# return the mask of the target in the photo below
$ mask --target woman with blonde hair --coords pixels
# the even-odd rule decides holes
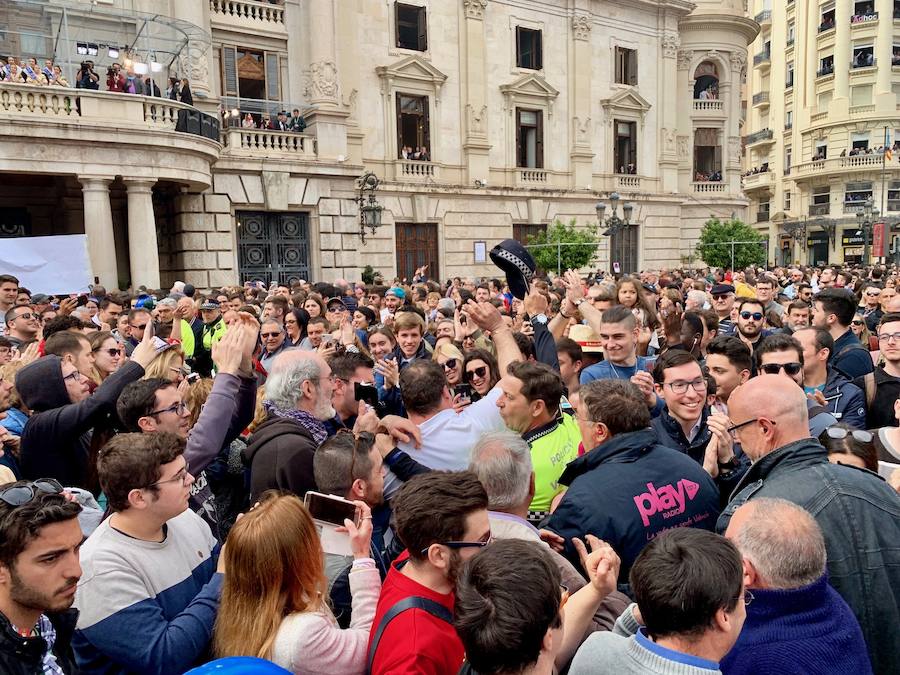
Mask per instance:
[[[452,343],[444,343],[434,350],[432,360],[442,366],[448,384],[451,388],[463,383],[463,365],[464,357],[462,352]]]
[[[118,370],[123,361],[124,356],[122,346],[118,339],[109,331],[97,331],[89,339],[94,360],[93,379],[99,385],[110,375]]]
[[[172,345],[161,354],[147,367],[143,379],[160,378],[169,380],[177,386],[183,382],[186,376],[183,353],[180,347]]]
[[[363,674],[366,670],[366,649],[381,587],[380,575],[374,561],[369,557],[372,526],[370,509],[362,502],[357,502],[359,526],[345,520],[354,560],[349,577],[352,599],[352,616],[349,628],[341,630],[326,602],[327,592],[322,548],[314,521],[298,496],[271,491],[262,495],[260,503],[234,524],[223,551],[227,571],[223,585],[213,638],[215,657],[253,656],[270,660],[296,674],[319,673]]]

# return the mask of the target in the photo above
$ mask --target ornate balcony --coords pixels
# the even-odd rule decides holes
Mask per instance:
[[[800,181],[830,174],[836,174],[840,175],[851,173],[869,172],[878,170],[882,167],[883,155],[879,154],[840,157],[811,161],[793,166],[793,173],[796,180]],[[893,163],[887,168],[895,173],[899,167]]]
[[[830,211],[830,203],[824,204],[810,204],[809,209],[809,216],[825,216],[829,215]]]
[[[698,193],[722,193],[726,192],[726,184],[722,182],[692,182],[693,192]]]
[[[773,142],[774,138],[773,137],[774,135],[771,129],[766,128],[745,137],[745,142],[748,147],[755,144],[766,143]]]
[[[754,66],[763,69],[768,69],[771,64],[771,52],[767,50],[753,56],[753,62]]]
[[[401,160],[395,161],[395,180],[402,182],[433,182],[437,180],[438,176],[438,165],[430,161],[406,160]]]
[[[224,130],[223,136],[225,148],[223,154],[230,157],[243,157],[281,159],[304,161],[315,161],[317,157],[315,136],[306,134],[259,129],[229,128]]]
[[[274,4],[266,1],[252,0],[209,0],[211,22],[224,27],[254,31],[278,32],[285,33],[284,8],[282,3]]]
[[[721,117],[725,115],[724,101],[713,99],[702,100],[696,98],[693,102],[693,110],[696,117]]]
[[[768,107],[770,97],[769,92],[760,92],[753,95],[752,100],[752,107]]]
[[[550,187],[548,172],[542,169],[526,168],[519,168],[517,171],[517,184],[529,187]]]
[[[0,83],[0,170],[7,172],[82,175],[115,175],[177,182],[200,190],[211,186],[211,166],[221,154],[217,119],[200,113],[196,108],[163,98],[81,89]]]
[[[758,13],[753,19],[761,26],[765,26],[771,24],[771,10],[765,10]]]
[[[764,189],[771,189],[774,183],[773,173],[769,171],[759,173],[751,174],[743,177],[742,181],[742,185],[745,192],[752,192]]]

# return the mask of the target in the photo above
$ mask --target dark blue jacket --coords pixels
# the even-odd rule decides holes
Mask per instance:
[[[828,583],[826,575],[806,586],[794,589],[751,589],[754,599],[747,607],[747,617],[737,641],[719,665],[724,675],[809,675],[813,673],[843,673],[855,675],[871,675],[872,670],[863,636],[858,623],[848,605]]]
[[[844,334],[834,341],[834,347],[828,365],[838,370],[849,379],[860,377],[874,371],[874,365],[869,351],[862,345],[857,337],[849,328]]]
[[[857,429],[867,429],[866,418],[866,404],[864,392],[857,386],[849,381],[844,375],[837,370],[829,367],[826,382],[822,392],[826,399],[826,408],[837,420]]]
[[[574,565],[581,565],[570,539],[591,533],[610,544],[621,558],[620,582],[625,583],[632,563],[646,544],[664,530],[687,525],[712,530],[719,511],[719,492],[710,476],[694,461],[679,452],[660,445],[653,429],[647,429],[618,435],[568,464],[559,482],[570,487],[546,526],[565,539],[565,555]]]
[[[705,450],[712,437],[712,433],[706,423],[709,416],[709,409],[704,407],[701,419],[701,426],[693,441],[688,441],[679,422],[670,415],[667,409],[663,409],[659,416],[652,419],[651,426],[657,434],[658,440],[660,444],[679,451],[689,456],[702,467],[704,462]],[[734,453],[740,464],[733,471],[720,473],[715,480],[720,492],[722,505],[726,503],[730,494],[750,465],[749,459],[740,448],[739,444],[735,444]]]
[[[900,512],[900,497],[883,479],[871,472],[853,467],[829,463],[825,448],[809,437],[786,445],[757,460],[745,475],[718,521],[717,531],[724,532],[734,511],[749,500],[761,497],[783,498],[804,508],[814,517],[822,530],[826,544],[829,581],[853,610],[865,636],[874,673],[900,673],[897,657],[900,652]]]

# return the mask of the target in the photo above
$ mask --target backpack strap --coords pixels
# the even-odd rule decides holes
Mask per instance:
[[[864,382],[865,396],[868,408],[871,408],[875,399],[877,391],[874,372],[872,373],[867,373],[863,379]]]
[[[417,596],[411,596],[399,601],[390,608],[383,616],[374,635],[369,651],[366,672],[370,674],[377,649],[384,632],[391,621],[404,612],[411,609],[419,609],[449,624],[452,624],[452,616],[450,611],[443,605],[433,600]]]

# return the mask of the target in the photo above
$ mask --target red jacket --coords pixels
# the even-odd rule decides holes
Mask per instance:
[[[396,675],[402,673],[413,673],[425,675],[456,675],[463,663],[465,655],[464,648],[452,625],[422,610],[414,608],[401,613],[393,619],[383,633],[372,666],[371,675]],[[382,588],[369,638],[369,649],[383,615],[398,602],[410,596],[425,597],[443,605],[453,612],[454,594],[439,594],[399,572],[410,556],[406,550],[391,566]]]

